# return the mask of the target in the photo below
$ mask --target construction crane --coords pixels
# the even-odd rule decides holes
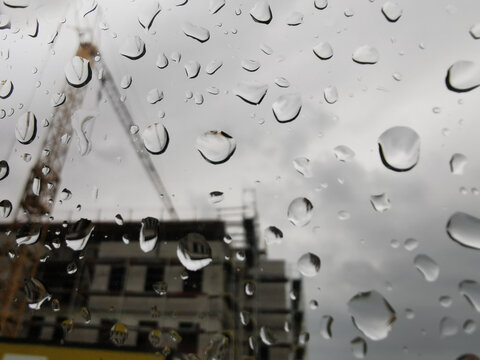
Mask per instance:
[[[42,154],[31,170],[25,186],[20,204],[27,216],[28,222],[32,224],[41,222],[41,218],[51,214],[58,194],[58,187],[61,181],[61,173],[67,157],[69,141],[60,141],[63,135],[71,136],[72,130],[71,116],[82,106],[87,86],[76,88],[67,84],[64,93],[68,102],[58,107],[51,119],[48,132],[42,145]],[[89,30],[77,28],[80,44],[75,55],[88,59],[100,82],[99,94],[104,94],[110,102],[120,124],[124,129],[136,154],[152,183],[171,220],[177,220],[178,216],[170,197],[148,153],[143,146],[143,142],[139,135],[130,133],[130,129],[134,124],[132,117],[127,107],[120,99],[120,94],[116,86],[112,75],[106,63],[102,60],[95,62],[94,57],[98,54],[98,50],[92,40],[93,36],[88,36]],[[19,301],[15,296],[23,285],[23,280],[34,276],[39,260],[46,232],[42,231],[42,235],[37,244],[33,246],[21,246],[3,271],[3,275],[9,274],[0,280],[0,335],[15,338],[18,334],[26,304],[25,300]],[[12,242],[8,241],[3,244],[2,254],[6,254]],[[18,206],[14,217],[13,229],[18,228]]]

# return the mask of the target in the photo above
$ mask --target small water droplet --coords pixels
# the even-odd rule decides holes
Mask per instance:
[[[4,99],[10,96],[13,91],[13,83],[9,80],[0,80],[0,98]]]
[[[15,130],[15,135],[17,139],[20,143],[25,145],[31,143],[35,138],[37,131],[37,123],[36,116],[31,112],[26,112],[21,115],[17,120]]]
[[[158,123],[155,123],[148,126],[142,133],[142,137],[144,144],[146,150],[150,153],[156,155],[162,154],[166,150],[168,146],[169,140],[169,135],[166,129],[163,125]]]
[[[0,202],[0,217],[3,218],[7,218],[10,214],[12,210],[12,203],[8,200],[3,200],[1,201]]]
[[[128,337],[128,330],[127,326],[123,323],[122,322],[118,322],[114,324],[110,330],[110,338],[111,342],[118,346],[123,345],[127,339]]]
[[[328,340],[332,338],[332,329],[333,321],[334,321],[333,317],[329,315],[326,315],[322,317],[320,327],[320,333],[323,338]]]
[[[161,10],[160,4],[155,0],[151,0],[147,1],[144,1],[139,4],[140,9],[138,17],[138,20],[141,26],[146,29],[149,30],[153,23],[155,18]]]
[[[205,68],[205,72],[209,75],[213,75],[223,64],[223,62],[222,61],[218,59],[214,59],[207,64]]]
[[[245,81],[237,84],[237,85],[233,90],[234,94],[242,99],[248,103],[254,105],[258,105],[262,100],[266,94],[268,89],[268,84],[260,83],[256,81]]]
[[[163,281],[158,281],[160,282],[157,282],[152,285],[153,289],[158,295],[163,296],[167,294],[168,286],[168,284],[167,283]]]
[[[391,170],[401,172],[411,170],[418,163],[420,152],[420,139],[417,133],[409,127],[397,126],[389,129],[382,133],[378,140],[379,150],[382,162],[385,166]]]
[[[364,359],[367,354],[367,345],[366,341],[362,338],[361,337],[357,337],[350,342],[351,346],[352,353],[356,359]]]
[[[84,86],[91,80],[92,76],[92,72],[89,61],[83,57],[75,56],[72,60],[67,63],[65,67],[65,74],[67,82],[72,86],[78,88]]]
[[[316,56],[321,59],[324,60],[330,59],[333,55],[333,49],[329,42],[322,42],[313,47],[313,51]]]
[[[94,226],[90,220],[82,218],[68,228],[65,239],[68,247],[75,251],[79,251],[83,250],[86,246],[91,235],[94,229]]]
[[[287,18],[287,25],[292,26],[296,26],[302,24],[303,22],[304,15],[300,12],[296,11],[293,11]]]
[[[25,280],[24,291],[25,291],[27,303],[29,308],[35,310],[40,310],[43,303],[51,298],[51,296],[46,289],[44,284],[39,280],[34,278],[30,278]]]
[[[407,251],[411,251],[415,250],[418,246],[418,240],[417,240],[413,238],[409,238],[404,241],[404,247]]]
[[[465,280],[459,283],[459,290],[460,294],[464,296],[472,307],[478,312],[480,312],[480,284],[475,281],[471,280]]]
[[[226,133],[222,131],[210,131],[203,134],[196,139],[197,149],[200,153],[204,159],[212,164],[220,164],[228,161],[233,154],[236,148],[236,142],[231,136]]]
[[[382,8],[382,12],[389,22],[396,22],[402,15],[403,11],[399,4],[393,1],[387,1],[383,4]]]
[[[377,49],[371,46],[367,45],[363,45],[363,46],[358,47],[354,52],[352,56],[353,61],[360,64],[376,64],[379,60],[379,54]]]
[[[449,163],[452,174],[458,175],[462,175],[467,164],[467,157],[462,154],[456,153],[452,155],[452,156]]]
[[[303,175],[306,178],[310,178],[313,176],[311,167],[311,163],[309,159],[305,157],[298,157],[293,160],[293,165],[296,171]]]
[[[261,65],[259,61],[251,59],[245,59],[241,61],[241,67],[246,70],[250,72],[254,72],[258,70],[259,69]]]
[[[267,245],[280,244],[282,241],[283,237],[283,233],[281,230],[274,226],[268,226],[264,231],[263,237]]]
[[[426,281],[431,282],[435,281],[439,275],[439,267],[435,261],[428,256],[423,254],[419,254],[414,259],[414,264],[417,269],[423,276]]]
[[[301,96],[296,93],[292,93],[279,96],[272,105],[272,109],[275,117],[277,121],[283,123],[292,121],[297,118],[300,112],[302,107],[302,103]]]
[[[211,204],[217,204],[224,200],[224,196],[223,192],[217,191],[212,191],[214,192],[210,192],[209,196],[209,200]]]
[[[452,91],[459,92],[465,92],[470,91],[474,89],[480,85],[480,67],[477,63],[470,61],[458,61],[451,65],[447,72],[446,81],[447,88]]]
[[[440,320],[439,329],[441,337],[448,337],[456,335],[458,333],[459,327],[455,320],[453,318],[446,316],[448,317],[444,317]]]
[[[196,78],[198,76],[200,69],[200,64],[196,61],[189,61],[184,65],[186,76],[190,79]]]
[[[321,10],[325,9],[328,5],[328,0],[314,0],[314,5],[317,9]]]
[[[352,149],[347,146],[343,145],[339,145],[333,149],[333,152],[335,156],[339,161],[343,162],[347,162],[351,161],[355,157],[355,153]]]
[[[250,14],[254,21],[260,23],[269,24],[272,19],[272,14],[271,9],[267,1],[261,0],[257,2],[256,2],[254,6],[250,11]]]
[[[477,24],[472,25],[469,31],[470,35],[475,39],[480,39],[480,23],[475,23]]]
[[[388,197],[386,193],[381,193],[383,194],[374,195],[370,196],[370,201],[375,211],[380,212],[384,212],[390,209],[391,207],[390,199]]]
[[[339,95],[338,92],[337,88],[334,86],[329,86],[324,89],[324,99],[325,99],[327,103],[332,104],[336,103],[338,100]]]
[[[212,251],[209,244],[203,235],[196,233],[190,233],[180,240],[177,246],[177,256],[179,260],[186,269],[190,271],[197,271],[209,265],[212,261]]]
[[[143,40],[139,36],[135,35],[136,36],[130,36],[125,39],[121,45],[119,50],[120,54],[132,60],[135,60],[140,58],[145,54],[146,50],[145,44]]]
[[[473,334],[476,330],[476,325],[475,321],[471,319],[467,319],[463,324],[463,326],[462,326],[465,333],[469,335]]]
[[[451,239],[457,242],[461,245],[467,247],[476,249],[480,249],[480,219],[471,215],[461,212],[455,212],[449,219],[446,226],[447,232]]]
[[[292,201],[289,205],[287,212],[288,218],[293,225],[301,227],[307,225],[311,220],[313,216],[313,206],[311,202],[306,198],[302,197],[298,197]]]
[[[67,274],[71,275],[76,273],[78,269],[77,265],[75,265],[77,264],[73,262],[68,264],[66,269],[67,273]]]
[[[210,37],[210,33],[207,29],[200,26],[195,25],[189,22],[185,22],[183,25],[183,31],[185,35],[192,38],[197,40],[202,43],[207,41]]]
[[[277,85],[282,88],[288,88],[290,86],[290,82],[286,79],[283,77],[277,77],[274,81],[276,85]]]
[[[301,256],[297,262],[297,267],[299,271],[303,276],[308,277],[312,277],[318,274],[319,271],[321,266],[321,262],[320,258],[316,255],[311,253],[305,253],[305,254]]]
[[[260,329],[260,337],[263,343],[268,346],[272,346],[276,344],[277,342],[277,340],[273,333],[270,329],[265,326],[262,326]]]

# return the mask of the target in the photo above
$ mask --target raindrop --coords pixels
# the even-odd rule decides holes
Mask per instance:
[[[314,0],[314,5],[317,9],[321,10],[325,9],[328,5],[328,0]]]
[[[205,267],[211,263],[213,259],[212,256],[212,251],[209,244],[203,235],[196,233],[190,233],[180,240],[177,246],[177,256],[179,260],[186,269],[190,271],[196,271]]]
[[[297,267],[300,273],[305,276],[308,277],[312,277],[318,274],[319,270],[320,270],[321,262],[320,258],[316,255],[311,253],[306,253],[300,257],[297,263]]]
[[[85,85],[90,81],[92,77],[92,73],[89,61],[82,57],[74,56],[71,61],[66,64],[65,69],[65,73],[66,79],[69,84],[74,87],[79,88]]]
[[[227,359],[229,352],[229,338],[221,333],[218,333],[213,335],[205,349],[203,359],[208,360],[214,360]],[[196,360],[195,358],[191,360]],[[250,343],[250,338],[249,341]]]
[[[272,16],[271,8],[267,2],[263,0],[259,0],[250,11],[250,14],[254,21],[257,22],[267,24],[271,22]]]
[[[8,200],[3,200],[1,201],[0,202],[0,217],[3,218],[7,218],[10,214],[12,210],[12,203]]]
[[[381,340],[386,338],[391,330],[392,326],[396,319],[396,315],[394,310],[384,297],[377,291],[373,290],[371,291],[359,293],[350,299],[348,303],[348,307],[354,324],[365,336],[375,341]]]
[[[61,310],[61,308],[59,300],[55,298],[51,302],[51,307],[53,312],[57,312]]]
[[[397,81],[401,81],[402,79],[402,75],[400,73],[396,72],[392,74],[393,79]]]
[[[195,92],[193,98],[194,96],[194,101],[196,105],[200,105],[203,104],[204,100],[204,98],[202,94],[197,92]]]
[[[126,325],[121,322],[118,322],[114,324],[110,330],[110,338],[111,342],[118,346],[123,345],[125,342],[128,336],[128,330]]]
[[[446,316],[448,317],[443,317],[440,322],[439,328],[441,337],[448,337],[453,336],[457,334],[459,329],[458,325],[454,319],[450,317]]]
[[[142,218],[142,223],[140,232],[139,241],[140,247],[143,252],[148,253],[154,249],[158,239],[158,220],[152,217]]]
[[[420,138],[415,131],[408,127],[398,126],[389,129],[382,133],[378,140],[379,150],[382,162],[387,168],[394,171],[401,172],[410,170],[417,165],[420,153]]]
[[[213,75],[223,64],[223,62],[222,61],[218,59],[214,59],[207,64],[205,68],[205,72],[209,75]]]
[[[282,88],[288,88],[290,86],[290,82],[286,79],[283,77],[279,77],[274,80],[275,84]]]
[[[211,14],[214,14],[218,12],[225,4],[225,0],[210,0],[209,3],[209,10]]]
[[[418,271],[423,275],[425,280],[429,282],[433,282],[438,278],[439,274],[439,268],[436,262],[428,256],[423,254],[419,254],[414,259],[414,264]]]
[[[168,284],[167,283],[163,281],[158,281],[160,282],[157,282],[152,285],[153,289],[158,295],[163,296],[167,294],[168,286]]]
[[[192,38],[197,40],[202,43],[207,41],[210,37],[210,35],[209,31],[205,28],[195,25],[189,22],[185,22],[183,25],[183,31],[185,35]]]
[[[333,55],[333,49],[331,45],[327,42],[322,42],[313,47],[313,51],[316,56],[321,59],[324,60],[330,59]]]
[[[296,93],[292,93],[279,96],[272,105],[272,108],[274,115],[278,122],[283,123],[292,121],[297,118],[300,112],[302,107],[302,103],[301,96]]]
[[[27,35],[33,38],[37,36],[38,34],[39,23],[37,18],[29,18],[31,19],[27,19],[25,24],[24,31]]]
[[[82,8],[80,11],[80,13],[82,13],[84,17],[95,10],[97,10],[96,9],[98,5],[96,0],[85,0]]]
[[[355,156],[355,152],[350,148],[347,146],[343,145],[339,145],[333,149],[333,152],[338,161],[344,162],[348,162],[352,160]]]
[[[386,1],[382,7],[382,12],[389,22],[396,22],[402,15],[403,11],[399,4],[393,1]]]
[[[473,25],[472,25],[469,31],[470,35],[475,39],[480,39],[480,23],[478,23]]]
[[[264,230],[263,237],[267,245],[278,244],[282,242],[283,237],[283,233],[281,230],[274,226],[269,226]]]
[[[15,134],[17,139],[20,143],[25,145],[31,143],[35,138],[37,130],[37,121],[35,115],[31,112],[26,112],[21,115],[17,120],[15,130]]]
[[[408,308],[406,310],[405,308],[406,318],[410,320],[415,318],[415,314],[413,310]]]
[[[56,92],[52,97],[51,101],[51,105],[54,107],[56,107],[60,106],[65,103],[66,99],[66,95],[62,92]]]
[[[305,346],[308,342],[310,338],[310,334],[308,332],[304,331],[302,331],[299,335],[298,342],[301,346]]]
[[[121,214],[117,214],[114,219],[116,224],[120,226],[122,226],[124,223],[123,216],[122,218]]]
[[[462,175],[467,164],[467,157],[462,154],[456,153],[452,155],[452,156],[449,163],[451,172],[456,175]]]
[[[364,46],[361,46],[355,50],[352,56],[353,61],[360,64],[374,64],[378,62],[379,60],[379,54],[377,49],[371,46],[367,45],[362,45]]]
[[[353,354],[355,358],[360,359],[366,358],[365,357],[367,353],[367,345],[366,341],[362,338],[361,337],[357,337],[351,341],[351,349]]]
[[[391,207],[390,199],[388,198],[387,194],[383,193],[382,194],[374,195],[370,196],[370,201],[375,211],[380,212],[384,212],[390,209]]]
[[[189,79],[191,79],[195,78],[199,74],[200,68],[200,64],[196,61],[189,61],[184,66],[186,74]]]
[[[4,0],[3,3],[7,6],[13,8],[25,8],[29,6],[31,2],[31,0]]]
[[[81,316],[86,324],[89,324],[91,320],[91,315],[89,309],[86,307],[82,307],[81,310]]]
[[[214,192],[210,192],[209,196],[209,200],[211,204],[217,204],[224,200],[224,196],[223,192],[217,191],[212,191]]]
[[[164,96],[163,91],[161,91],[157,88],[152,88],[148,93],[146,98],[147,102],[153,105],[154,104],[162,100]]]
[[[268,346],[271,346],[276,344],[277,340],[272,331],[265,326],[262,326],[260,329],[260,337],[263,343]]]
[[[452,91],[459,92],[466,92],[474,89],[480,85],[480,68],[477,63],[470,61],[466,61],[462,60],[454,63],[448,70],[446,78],[446,84],[448,89]]]
[[[467,319],[462,326],[465,333],[469,335],[473,334],[476,330],[476,325],[475,321],[471,319]]]
[[[287,212],[288,219],[293,225],[301,227],[307,225],[311,221],[313,214],[313,206],[311,202],[306,198],[302,197],[298,197],[292,201],[289,205]]]
[[[332,325],[334,320],[332,316],[328,315],[326,315],[322,317],[322,318],[320,326],[320,332],[321,336],[325,339],[331,339],[332,337]]]
[[[10,96],[13,91],[13,83],[9,80],[0,80],[0,98],[4,99]]]
[[[61,193],[60,196],[62,201],[64,201],[69,200],[72,196],[72,195],[71,191],[65,188],[64,188]]]
[[[166,129],[163,125],[158,123],[155,123],[148,126],[142,133],[142,137],[146,150],[150,153],[155,155],[162,154],[166,149],[168,145],[169,141],[169,135]]]
[[[205,160],[212,164],[220,164],[228,161],[235,151],[236,147],[236,142],[231,136],[226,133],[222,131],[209,131],[196,138],[197,149]]]
[[[158,329],[154,329],[149,332],[148,339],[151,345],[155,348],[160,348],[162,345],[162,334]]]
[[[140,9],[140,13],[138,17],[138,20],[141,26],[146,29],[149,30],[153,23],[155,18],[161,10],[160,4],[155,0],[148,0],[141,3]]]
[[[255,81],[244,81],[237,84],[237,85],[233,90],[234,94],[242,99],[248,103],[254,105],[258,105],[262,100],[266,94],[268,89],[268,85],[266,84]]]
[[[24,224],[19,229],[16,234],[16,242],[18,246],[23,245],[30,245],[34,244],[39,240],[41,233],[41,229],[40,225],[36,225]]]
[[[25,280],[24,291],[25,291],[27,303],[29,308],[35,310],[39,310],[44,302],[51,299],[51,296],[46,289],[44,284],[40,281],[34,278],[30,278]]]
[[[451,239],[466,247],[477,249],[480,249],[480,219],[471,215],[461,212],[455,212],[449,219],[446,226],[447,232]]]
[[[67,274],[71,275],[76,273],[78,269],[77,265],[75,265],[77,264],[73,262],[68,264],[66,269],[67,273]]]
[[[464,296],[473,308],[478,312],[480,312],[480,283],[479,285],[476,281],[470,280],[463,280],[459,285],[459,290],[460,294]]]
[[[409,238],[404,241],[404,247],[407,251],[411,251],[415,250],[418,247],[419,241],[413,238]]]
[[[126,89],[129,88],[132,82],[132,76],[128,75],[124,75],[121,80],[120,85],[120,86],[122,89]]]
[[[452,302],[452,298],[450,296],[444,295],[446,296],[440,296],[439,298],[439,302],[441,306],[447,308],[451,306],[453,301]]]
[[[8,162],[4,160],[0,160],[0,180],[2,180],[6,178],[9,174],[9,167]]]
[[[324,89],[324,98],[328,104],[333,104],[338,101],[338,97],[339,97],[337,88],[334,86],[329,86]]]
[[[168,59],[164,53],[162,53],[158,55],[156,62],[156,66],[161,69],[163,69],[167,67],[168,65]]]
[[[296,26],[302,24],[303,22],[304,15],[301,13],[297,11],[294,11],[288,16],[287,21],[287,25],[292,26]]]
[[[246,70],[250,72],[254,72],[258,70],[259,69],[261,65],[259,61],[250,59],[245,59],[241,61],[241,67]]]
[[[136,35],[137,36],[131,36],[126,38],[122,44],[119,50],[120,54],[132,60],[135,60],[140,58],[145,54],[146,50],[145,43],[140,37]]]
[[[268,45],[264,43],[263,42],[260,46],[261,51],[265,53],[266,55],[270,55],[274,52],[272,48]]]
[[[255,294],[256,287],[254,282],[250,281],[247,281],[244,288],[245,292],[246,295],[251,297],[252,296]]]
[[[91,235],[95,227],[89,219],[82,218],[70,226],[66,234],[65,238],[67,247],[68,247],[75,251],[79,251],[83,250],[86,246]]]
[[[310,178],[313,176],[311,167],[311,163],[309,159],[305,157],[298,157],[293,160],[293,165],[296,171],[303,175],[306,178]]]
[[[176,52],[172,52],[170,56],[171,60],[176,63],[179,63],[181,59],[181,54],[179,52],[175,51]]]

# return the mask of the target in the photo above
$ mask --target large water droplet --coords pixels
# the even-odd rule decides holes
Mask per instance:
[[[453,318],[446,316],[448,317],[444,317],[440,320],[439,329],[441,337],[448,337],[456,335],[458,333],[459,327],[455,320]]]
[[[144,142],[145,147],[148,152],[155,155],[162,154],[166,149],[168,145],[169,141],[169,137],[168,133],[166,129],[163,125],[158,123],[155,123],[148,126],[142,133],[142,138]]]
[[[202,43],[207,41],[210,37],[210,35],[209,31],[205,28],[195,25],[189,22],[185,22],[183,25],[183,30],[186,36],[190,37],[197,40]]]
[[[423,254],[419,254],[414,259],[414,264],[418,271],[423,275],[425,280],[431,282],[435,281],[439,275],[439,267],[435,261],[428,256]]]
[[[23,224],[19,229],[16,234],[16,242],[18,246],[23,245],[30,245],[34,244],[39,240],[41,233],[41,228],[38,224],[38,226],[27,224]]]
[[[314,5],[317,9],[321,10],[325,9],[328,5],[328,0],[314,0]]]
[[[83,250],[86,246],[91,235],[94,229],[94,226],[90,220],[83,218],[81,219],[69,227],[65,239],[68,247],[75,251],[79,251]]]
[[[271,22],[272,17],[272,13],[269,5],[267,1],[261,0],[259,0],[250,11],[250,14],[254,21],[261,23],[267,24]]]
[[[282,123],[287,122],[294,120],[298,116],[300,112],[302,107],[302,103],[301,96],[295,92],[291,94],[285,94],[278,97],[272,105],[272,109],[275,117],[277,121]]]
[[[480,312],[480,284],[475,281],[471,280],[463,280],[459,285],[459,290],[460,294],[464,296],[473,308],[478,312]]]
[[[314,54],[321,59],[324,60],[330,59],[333,55],[333,49],[331,45],[327,42],[323,42],[318,44],[313,48],[313,50]]]
[[[8,200],[3,200],[1,201],[0,202],[0,217],[3,218],[7,218],[10,214],[12,210],[12,203]]]
[[[300,273],[305,276],[307,277],[311,277],[315,276],[319,272],[321,264],[321,260],[320,259],[317,255],[311,253],[307,253],[303,255],[302,255],[297,262],[297,267]]]
[[[311,221],[313,214],[313,206],[311,202],[306,198],[302,197],[298,197],[291,202],[288,208],[287,214],[288,218],[293,225],[301,227],[307,225]]]
[[[191,79],[195,78],[199,74],[200,68],[200,64],[196,61],[188,61],[184,66],[186,74],[189,79]]]
[[[471,61],[466,61],[462,60],[454,63],[448,70],[446,78],[446,82],[448,89],[453,91],[460,92],[466,92],[474,89],[480,85],[480,67],[478,64]]]
[[[156,66],[161,69],[162,69],[168,66],[168,59],[164,53],[162,53],[158,55],[156,62]]]
[[[377,49],[371,46],[367,45],[363,45],[363,46],[358,47],[354,52],[352,56],[353,61],[354,61],[360,64],[374,64],[378,62],[379,60],[379,54]]]
[[[78,56],[74,56],[71,61],[66,64],[65,69],[65,74],[67,82],[72,86],[77,88],[81,87],[85,85],[90,81],[92,77],[92,73],[89,61],[86,59]]]
[[[122,322],[118,322],[114,324],[110,330],[110,338],[111,342],[118,346],[123,345],[127,339],[128,337],[128,330],[127,326],[123,323]]]
[[[458,175],[462,175],[467,164],[467,157],[462,154],[456,153],[452,155],[452,156],[449,163],[452,174]]]
[[[354,324],[365,336],[375,341],[381,340],[386,338],[391,330],[392,326],[396,319],[395,311],[383,296],[375,290],[371,290],[371,291],[359,293],[350,299],[348,303],[348,307]]]
[[[333,150],[334,155],[338,160],[342,162],[346,162],[351,161],[355,157],[355,153],[352,149],[345,145],[338,145],[340,146],[336,146]]]
[[[144,28],[148,30],[152,25],[155,18],[161,10],[160,4],[155,0],[149,0],[147,1],[142,1],[140,4],[140,8],[138,18],[140,25]]]
[[[9,80],[1,80],[0,83],[0,98],[4,99],[10,96],[13,91],[13,83]]]
[[[27,303],[29,308],[35,310],[39,310],[44,302],[52,297],[51,296],[46,289],[44,284],[36,278],[25,279],[24,291],[25,291]]]
[[[270,346],[274,345],[277,343],[277,339],[271,330],[265,326],[262,326],[260,329],[260,337],[262,341],[265,345]]]
[[[214,59],[207,64],[205,68],[205,72],[209,75],[213,75],[223,64],[223,62],[222,61],[218,59]]]
[[[143,218],[140,232],[139,241],[140,247],[143,252],[148,253],[154,249],[158,239],[158,219],[151,217]]]
[[[326,315],[322,317],[322,318],[320,326],[320,332],[321,336],[325,339],[331,339],[332,337],[332,325],[334,320],[332,316],[328,315]]]
[[[234,94],[250,104],[257,105],[261,102],[265,95],[268,89],[268,85],[266,84],[255,81],[244,81],[237,84],[237,85],[233,90]]]
[[[462,245],[467,247],[476,249],[480,249],[480,219],[471,215],[461,212],[455,212],[449,219],[446,226],[447,232],[450,237],[455,241]]]
[[[197,271],[209,265],[212,261],[212,251],[209,244],[203,235],[196,233],[190,233],[180,240],[177,246],[177,256],[179,260],[186,269],[190,271]]]
[[[145,44],[143,40],[139,36],[135,35],[136,36],[131,36],[126,38],[122,44],[119,50],[120,54],[132,60],[135,60],[140,58],[145,54],[146,50]]]
[[[420,151],[420,137],[414,130],[408,127],[398,126],[389,129],[382,133],[378,140],[379,150],[382,162],[389,169],[400,172],[410,170],[415,167],[419,159]]]
[[[293,165],[296,171],[303,175],[306,178],[310,178],[313,176],[311,167],[311,163],[309,159],[305,157],[298,157],[293,160]]]
[[[228,161],[233,154],[236,148],[236,142],[231,136],[226,133],[222,131],[210,131],[203,134],[196,139],[197,150],[198,150],[204,159],[213,164],[220,164]]]
[[[352,353],[356,359],[364,359],[367,353],[367,345],[366,341],[362,338],[361,337],[357,337],[350,342],[351,346]]]
[[[278,244],[282,242],[283,237],[283,233],[281,230],[274,226],[268,226],[264,231],[263,237],[267,245]]]
[[[7,161],[3,160],[1,160],[0,163],[0,180],[2,180],[6,178],[9,174],[9,166]]]
[[[218,12],[225,4],[225,0],[210,0],[209,3],[209,10],[211,14],[214,14]]]
[[[403,11],[399,4],[393,1],[388,0],[390,1],[386,1],[382,7],[382,12],[389,22],[396,22],[402,15]]]
[[[390,209],[391,207],[390,199],[388,198],[387,194],[383,193],[382,194],[374,195],[370,196],[370,201],[375,211],[380,212],[384,212]]]
[[[21,115],[17,120],[15,130],[15,135],[17,139],[20,143],[25,145],[31,143],[35,138],[37,130],[37,123],[36,116],[31,112],[26,112]]]

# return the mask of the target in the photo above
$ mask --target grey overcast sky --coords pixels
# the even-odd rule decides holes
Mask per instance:
[[[346,302],[359,291],[376,290],[386,298],[398,315],[389,336],[383,341],[368,341],[368,359],[455,359],[464,352],[480,353],[478,332],[468,336],[461,328],[466,319],[479,320],[479,315],[458,291],[458,284],[465,279],[480,281],[479,251],[460,246],[448,237],[445,225],[452,214],[459,210],[480,218],[478,191],[480,170],[478,89],[463,93],[451,92],[444,83],[449,66],[460,60],[480,61],[480,42],[468,33],[472,25],[480,22],[480,2],[472,0],[397,0],[404,13],[397,22],[388,22],[381,10],[384,0],[331,0],[324,10],[315,9],[313,0],[270,0],[273,19],[268,25],[254,22],[249,13],[257,0],[230,1],[214,15],[209,12],[208,1],[190,1],[178,7],[174,0],[160,0],[161,10],[148,31],[139,26],[138,18],[143,0],[99,0],[98,9],[82,18],[66,1],[39,1],[25,9],[0,8],[11,20],[13,30],[0,30],[2,55],[9,50],[9,58],[0,60],[0,75],[14,83],[13,94],[0,102],[7,115],[0,120],[0,158],[8,160],[12,173],[0,183],[0,197],[17,205],[29,168],[40,152],[41,143],[48,129],[41,126],[42,119],[50,117],[52,94],[65,88],[65,64],[74,56],[78,42],[75,27],[93,27],[100,55],[108,66],[140,132],[155,121],[164,124],[171,138],[166,152],[151,157],[182,219],[212,217],[216,212],[207,199],[211,191],[223,191],[226,197],[219,206],[236,206],[242,203],[242,189],[255,188],[261,229],[274,224],[284,232],[283,242],[268,247],[268,256],[287,260],[294,274],[297,259],[307,251],[318,255],[323,263],[318,276],[304,279],[307,327],[310,334],[309,359],[351,359],[350,340],[362,335],[352,324]],[[81,157],[73,135],[60,187],[70,189],[73,197],[54,209],[56,220],[84,217],[110,219],[119,212],[126,218],[162,214],[162,206],[108,100],[94,106],[98,79],[91,79],[84,107],[99,112],[86,126],[92,152]],[[402,125],[414,129],[421,139],[419,163],[410,171],[394,172],[382,165],[376,140],[388,128]],[[205,161],[196,150],[196,137],[209,130],[222,130],[234,138],[238,148],[225,164],[213,165]],[[277,123],[271,105],[281,94],[300,94],[303,106],[298,117],[290,123]],[[31,145],[22,145],[15,140],[15,121],[23,111],[34,111],[39,122],[38,137]],[[305,227],[295,227],[287,219],[288,204],[298,196],[307,197],[314,205],[312,221]],[[268,85],[267,95],[257,107],[235,96],[233,90],[238,82],[254,80]],[[427,283],[412,262],[417,254],[428,254],[441,269],[437,281]],[[138,60],[126,59],[118,51],[127,38],[138,34],[146,44],[146,54]],[[352,62],[352,53],[363,44],[377,48],[380,60],[371,66]],[[183,34],[182,25],[187,21],[210,30],[210,39],[203,44]],[[463,153],[468,160],[463,176],[450,173],[449,160],[454,153]],[[369,196],[386,192],[392,207],[384,213],[374,212]],[[460,326],[457,335],[442,338],[439,328],[440,320],[448,315]],[[310,158],[313,176],[307,179],[293,169],[292,161],[298,157]],[[333,315],[333,338],[327,341],[320,336],[321,316]],[[311,50],[319,42],[330,42],[334,57],[321,61]],[[343,144],[355,151],[354,159],[344,163],[337,160],[332,149]],[[35,39],[23,31],[25,19],[38,16],[39,32]],[[183,66],[193,59],[201,64],[199,76],[188,80]],[[151,106],[145,98],[152,87],[164,91],[164,99]],[[329,105],[322,94],[327,86],[338,88],[338,102]],[[213,75],[206,75],[205,66],[213,59],[223,60],[223,66]],[[262,64],[255,73],[242,69],[240,61],[251,59]],[[287,20],[293,12],[303,13],[303,24],[288,27]],[[406,238],[416,238],[420,245],[413,251],[404,250],[403,243]],[[155,67],[156,58],[163,52],[170,59],[165,69]],[[205,101],[200,106],[186,96],[186,92],[202,93]],[[132,75],[132,85],[125,91],[118,86],[123,75]],[[437,299],[446,294],[454,300],[449,308],[442,307]],[[47,44],[64,17],[66,21],[52,46]],[[273,81],[280,76],[288,80],[290,87],[281,88]],[[173,51],[182,54],[179,64],[170,60]],[[313,311],[306,304],[315,298],[320,307]],[[34,159],[28,164],[19,157],[29,152]],[[260,50],[265,43],[274,51],[269,56]],[[206,92],[211,85],[221,90],[217,96]],[[415,319],[405,317],[405,308],[414,310]],[[348,212],[350,218],[342,220],[339,211]],[[393,238],[400,242],[398,249],[391,246]],[[108,24],[108,30],[100,29],[99,22]]]

